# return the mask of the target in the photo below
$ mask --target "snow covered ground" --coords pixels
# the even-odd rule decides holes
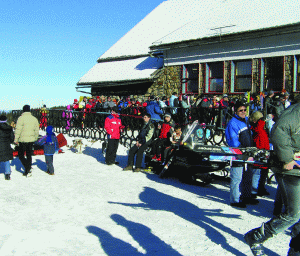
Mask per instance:
[[[165,255],[169,256],[210,255],[252,255],[248,247],[243,240],[243,234],[270,218],[272,214],[276,183],[267,187],[271,194],[270,198],[261,198],[259,206],[249,206],[244,210],[229,207],[229,183],[224,181],[217,181],[206,187],[183,184],[174,179],[161,179],[155,174],[136,173],[121,171],[127,162],[127,149],[119,146],[117,159],[121,166],[106,166],[101,151],[101,142],[93,143],[84,139],[85,148],[82,154],[76,154],[72,148],[64,147],[64,154],[54,155],[55,176],[47,176],[44,156],[33,156],[33,176],[27,178],[22,176],[23,168],[17,157],[12,162],[12,179],[8,181],[0,178],[0,255],[6,256],[45,255],[127,255]],[[265,243],[268,255],[287,255],[289,240],[288,233],[283,233]],[[70,146],[73,138],[66,137]]]

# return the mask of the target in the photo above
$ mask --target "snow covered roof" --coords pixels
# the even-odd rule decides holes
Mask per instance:
[[[184,0],[181,0],[181,4],[185,3],[189,8],[188,12],[184,12],[183,25],[177,29],[152,43],[154,46],[204,38],[218,35],[222,35],[262,29],[281,26],[300,22],[300,0],[266,0],[268,1],[255,0],[195,0],[188,3]],[[180,4],[176,1],[170,1],[168,3],[172,3],[176,9],[180,8]],[[196,19],[190,21],[190,18],[186,19],[186,17],[190,15]]]
[[[120,56],[133,56],[148,53],[150,45],[158,45],[200,38],[219,35],[220,31],[222,34],[239,32],[253,30],[299,22],[300,4],[300,0],[207,0],[171,0],[163,2],[150,13],[127,33],[99,58],[99,60],[104,59],[116,58]]]
[[[102,62],[98,63],[83,76],[78,83],[78,85],[83,85],[108,82],[114,82],[131,80],[147,80],[151,79],[154,73],[163,66],[163,58],[153,58],[148,56],[146,57],[135,58],[124,60],[112,61],[106,62]]]

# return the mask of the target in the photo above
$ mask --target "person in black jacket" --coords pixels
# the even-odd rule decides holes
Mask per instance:
[[[7,119],[5,115],[1,115],[0,118],[0,161],[3,166],[4,164],[5,174],[5,180],[10,180],[11,170],[9,161],[13,159],[13,150],[10,145],[10,144],[14,142],[14,135],[13,130],[11,126],[7,124]]]
[[[150,122],[151,118],[151,114],[146,114],[143,116],[144,122],[144,124],[138,135],[136,144],[129,150],[128,160],[128,164],[126,168],[122,169],[125,171],[132,171],[137,172],[141,171],[141,167],[143,155],[143,153],[151,143],[154,132],[154,128],[155,128],[152,122]],[[133,170],[134,157],[136,154],[136,160],[135,169]]]

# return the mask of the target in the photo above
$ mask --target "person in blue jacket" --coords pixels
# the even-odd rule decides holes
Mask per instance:
[[[53,156],[57,151],[58,151],[59,147],[58,141],[53,131],[53,127],[52,126],[48,126],[46,129],[46,136],[43,137],[35,143],[38,145],[44,146],[44,151],[45,159],[47,167],[47,173],[50,175],[54,175]]]
[[[157,122],[161,120],[161,119],[160,115],[164,113],[163,112],[160,107],[158,103],[155,101],[154,100],[154,96],[151,96],[149,101],[146,107],[146,112],[151,115],[151,119]]]
[[[252,184],[253,170],[249,165],[246,170],[243,165],[236,164],[231,167],[230,176],[231,180],[230,185],[230,205],[234,207],[245,208],[247,204],[257,204],[259,201],[251,197]],[[229,121],[225,131],[226,140],[227,144],[231,147],[241,147],[239,148],[252,147],[253,145],[253,141],[250,126],[249,120],[246,114],[247,109],[245,104],[241,102],[237,102],[235,106],[235,113],[232,119]]]

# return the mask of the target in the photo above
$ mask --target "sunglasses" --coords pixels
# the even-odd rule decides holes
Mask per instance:
[[[244,109],[240,109],[242,110],[238,110],[238,112],[246,112],[248,110]]]

